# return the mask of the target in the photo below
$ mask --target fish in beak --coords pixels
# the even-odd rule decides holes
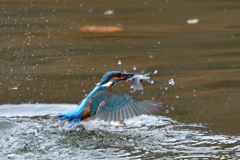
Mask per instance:
[[[130,87],[133,88],[134,93],[136,90],[143,90],[143,87],[141,83],[144,79],[145,80],[149,82],[150,76],[149,78],[150,73],[143,74],[139,73],[126,73],[127,80],[133,81],[135,83]]]

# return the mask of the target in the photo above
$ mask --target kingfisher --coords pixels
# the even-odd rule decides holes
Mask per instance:
[[[111,122],[117,122],[124,123],[123,121],[130,118],[144,114],[151,114],[160,111],[161,101],[159,100],[145,100],[131,97],[126,94],[112,94],[111,92],[114,86],[118,83],[122,81],[127,80],[140,73],[124,73],[120,71],[110,71],[105,73],[101,80],[96,86],[88,95],[87,97],[80,102],[78,107],[74,110],[56,116],[62,121],[67,120],[69,121],[69,128],[76,127],[80,120],[84,120],[90,117],[96,116],[103,120]]]

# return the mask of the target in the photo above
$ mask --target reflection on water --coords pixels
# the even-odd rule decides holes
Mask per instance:
[[[172,157],[179,158],[204,157],[216,155],[216,158],[239,156],[239,138],[240,130],[239,126],[240,82],[240,57],[239,38],[240,20],[239,1],[231,0],[211,1],[213,0],[197,1],[125,1],[121,4],[116,1],[101,1],[91,0],[86,2],[76,1],[32,1],[28,0],[24,1],[3,1],[0,10],[0,35],[0,104],[43,103],[67,103],[76,104],[84,98],[94,87],[99,81],[105,72],[111,70],[122,70],[139,72],[145,69],[145,73],[152,72],[151,77],[153,84],[143,83],[144,92],[129,93],[131,83],[122,83],[116,86],[114,93],[127,93],[135,97],[150,99],[159,95],[166,101],[160,116],[168,117],[177,124],[167,123],[164,127],[147,129],[152,136],[142,135],[141,128],[146,133],[145,126],[136,127],[132,125],[123,129],[127,134],[120,133],[121,127],[109,134],[111,128],[102,134],[108,138],[100,138],[99,146],[85,142],[82,136],[98,139],[96,131],[83,124],[85,131],[63,131],[54,118],[45,119],[39,114],[38,120],[30,118],[6,118],[2,117],[0,127],[5,128],[0,134],[5,136],[0,140],[5,143],[7,148],[11,146],[9,154],[5,149],[1,156],[13,158],[24,154],[25,158],[33,156],[41,156],[46,152],[51,155],[45,155],[51,159],[56,155],[77,157],[80,153],[79,148],[82,144],[76,143],[77,139],[86,143],[82,151],[87,156],[113,156],[117,155],[143,157]],[[135,127],[139,139],[135,143],[135,133],[132,137],[134,144],[122,138],[116,141],[124,148],[115,147],[112,141],[115,134],[124,137],[130,136]],[[36,131],[36,126],[44,126],[39,134],[47,138],[38,139],[30,130]],[[28,108],[20,107],[25,114],[33,114]],[[52,114],[52,110],[41,106],[47,115]],[[4,109],[0,113],[14,115]],[[12,111],[20,112],[13,105]],[[162,135],[162,139],[156,135],[158,131]],[[91,30],[91,26],[95,26],[98,30]],[[173,78],[174,85],[168,83]],[[47,148],[40,151],[39,146]],[[157,144],[150,144],[154,139]],[[65,150],[75,145],[74,149]],[[100,131],[103,124],[99,122]],[[12,133],[6,135],[7,129]],[[18,137],[23,141],[17,142]],[[31,140],[32,144],[25,143]],[[70,139],[71,135],[76,138]],[[95,149],[90,151],[91,146]],[[194,124],[193,129],[190,124]],[[168,137],[166,132],[170,132]]]

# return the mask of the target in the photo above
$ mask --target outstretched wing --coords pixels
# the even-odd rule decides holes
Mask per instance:
[[[101,119],[107,121],[117,121],[126,119],[144,114],[149,114],[154,113],[159,111],[162,104],[163,103],[159,100],[147,100],[132,98],[129,96],[125,94],[121,95],[114,95],[110,93],[106,93],[104,98],[102,102],[99,104],[98,109],[96,115]]]

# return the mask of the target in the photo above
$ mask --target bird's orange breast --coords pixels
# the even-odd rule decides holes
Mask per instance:
[[[111,90],[112,92],[113,86],[109,87],[108,86],[108,91],[110,94]]]
[[[83,120],[89,117],[90,117],[90,106],[86,107],[82,115],[81,120]]]

